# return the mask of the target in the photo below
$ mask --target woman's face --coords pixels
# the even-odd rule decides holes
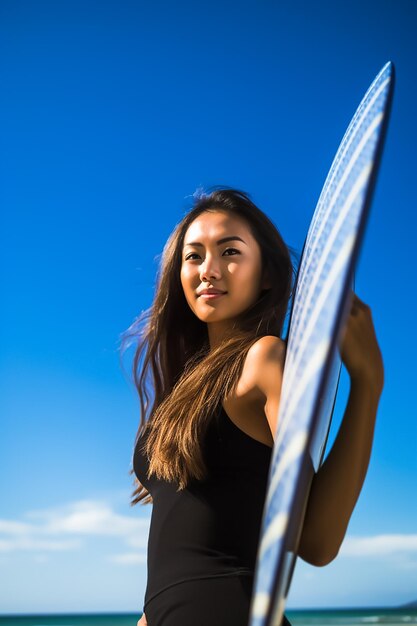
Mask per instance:
[[[218,210],[202,212],[190,225],[185,234],[182,253],[181,282],[187,302],[193,312],[201,321],[211,324],[225,326],[256,302],[264,285],[261,285],[262,265],[260,247],[254,238],[246,221],[232,214]]]

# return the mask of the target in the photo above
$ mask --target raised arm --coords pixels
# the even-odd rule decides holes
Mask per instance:
[[[298,551],[299,556],[308,562],[317,566],[325,565],[336,557],[346,532],[348,524],[361,490],[366,475],[371,452],[376,415],[384,379],[382,359],[373,325],[370,308],[353,293],[352,307],[345,326],[341,349],[342,360],[350,376],[350,392],[345,412],[337,437],[327,458],[313,479]],[[273,436],[275,437],[285,355],[285,345],[279,338],[268,336],[259,340],[250,351],[250,369],[254,374],[255,384],[264,403],[264,410]]]
[[[324,463],[314,477],[310,493],[298,552],[299,556],[310,563],[320,566],[325,565],[336,557],[346,532],[349,521],[358,498],[366,475],[371,453],[377,409],[384,382],[383,362],[374,329],[370,308],[353,293],[352,308],[345,327],[341,348],[341,357],[350,377],[350,393],[342,422],[336,439]]]

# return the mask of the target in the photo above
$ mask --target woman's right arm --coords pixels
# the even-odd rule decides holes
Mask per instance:
[[[147,622],[146,618],[145,613],[143,613],[140,619],[137,623],[137,626],[147,626]]]

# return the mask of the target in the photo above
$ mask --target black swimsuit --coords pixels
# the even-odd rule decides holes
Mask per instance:
[[[185,490],[176,491],[177,485],[146,476],[148,462],[141,449],[142,438],[136,444],[133,461],[135,474],[152,496],[153,504],[147,558],[148,575],[144,603],[144,610],[149,626],[247,626],[250,606],[256,557],[272,449],[248,435],[232,422],[220,405],[207,431],[203,445],[203,452],[209,476],[201,481],[192,480]]]

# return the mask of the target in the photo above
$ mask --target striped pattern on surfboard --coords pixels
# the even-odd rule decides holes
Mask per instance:
[[[334,355],[337,338],[347,311],[350,281],[364,228],[387,120],[393,81],[393,64],[387,63],[375,79],[362,100],[343,138],[326,180],[310,225],[301,260],[290,323],[277,430],[271,463],[268,488],[264,511],[251,608],[250,626],[278,626],[281,622],[292,568],[288,568],[288,550],[286,540],[292,525],[299,525],[303,520],[293,516],[295,495],[300,479],[303,463],[308,455],[314,429],[319,418],[319,399],[324,389]],[[316,471],[321,459],[312,459]]]

